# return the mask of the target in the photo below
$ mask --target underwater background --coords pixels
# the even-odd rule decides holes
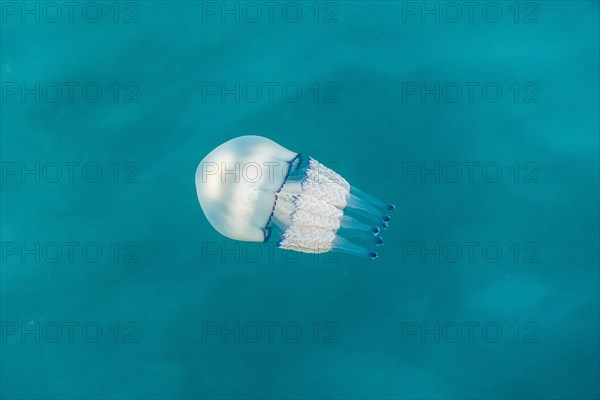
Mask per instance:
[[[1,111],[1,395],[3,399],[389,398],[408,399],[590,399],[599,397],[599,9],[597,1],[476,2],[317,1],[295,2],[105,1],[69,3],[3,1],[0,45]],[[243,134],[258,134],[328,165],[357,187],[397,206],[376,261],[334,252],[317,256],[278,250],[274,245],[236,242],[219,235],[206,220],[196,198],[194,175],[199,161],[220,143]]]

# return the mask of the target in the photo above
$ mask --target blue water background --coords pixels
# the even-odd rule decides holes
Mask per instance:
[[[52,102],[10,97],[1,103],[1,159],[3,163],[96,162],[104,169],[99,183],[62,179],[56,183],[6,177],[1,190],[1,237],[3,243],[98,242],[104,251],[101,262],[39,262],[8,255],[1,265],[1,313],[4,334],[9,324],[98,323],[104,332],[98,344],[64,335],[57,343],[18,334],[3,337],[1,355],[1,398],[404,398],[527,399],[599,398],[598,196],[599,32],[597,2],[541,1],[533,23],[524,23],[525,3],[515,24],[509,2],[499,2],[504,14],[498,23],[486,22],[479,13],[472,23],[464,16],[456,23],[406,15],[405,2],[338,2],[333,23],[314,22],[309,3],[300,3],[305,17],[298,23],[286,22],[278,13],[273,24],[264,17],[256,23],[209,16],[203,23],[202,2],[138,1],[135,23],[68,21],[38,23],[11,17],[1,24],[1,82],[100,82],[105,93],[97,104],[81,100]],[[202,214],[195,194],[194,173],[199,161],[218,144],[241,134],[258,134],[331,165],[354,185],[398,206],[376,262],[339,254],[330,259],[304,255],[294,262],[278,249],[251,260],[236,243],[217,234]],[[274,100],[202,98],[207,83],[296,82],[304,89],[301,101],[287,101],[279,91]],[[500,262],[462,258],[456,263],[406,254],[406,243],[434,245],[465,242],[498,243],[504,252]],[[499,102],[487,101],[478,93],[474,101],[414,96],[403,97],[408,83],[497,83],[504,90]],[[264,336],[256,343],[217,335],[202,339],[208,323],[233,327],[267,322],[299,324],[304,334],[296,344],[277,336],[273,344]],[[503,176],[496,184],[485,181],[479,171],[470,183],[464,172],[457,183],[404,174],[406,167],[469,162],[500,164]],[[407,329],[435,326],[463,326],[463,337],[455,343],[445,337],[407,335]],[[109,87],[114,82],[137,84],[136,103],[114,102]],[[473,342],[465,338],[468,323],[500,325],[503,333],[496,343],[477,330]],[[113,262],[110,245],[135,242],[137,263]],[[137,165],[136,183],[114,183],[110,165]],[[537,263],[513,262],[512,244],[534,243]],[[110,326],[133,323],[135,343],[114,342]],[[526,163],[537,170],[534,183],[523,183]],[[208,254],[206,249],[216,244],[237,254]],[[314,82],[321,84],[319,101],[314,100]],[[517,102],[509,89],[519,82]],[[523,99],[535,87],[534,103]],[[320,324],[318,341],[313,338],[315,322]],[[522,171],[515,183],[513,163]],[[100,2],[106,16],[111,3]],[[334,330],[332,344],[323,339]]]

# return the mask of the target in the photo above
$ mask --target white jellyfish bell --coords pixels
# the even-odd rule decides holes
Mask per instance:
[[[197,195],[203,211],[211,225],[223,235],[235,240],[257,242],[278,241],[278,247],[305,253],[321,253],[337,250],[374,259],[378,254],[363,246],[382,245],[383,241],[379,235],[381,227],[387,228],[390,218],[385,212],[395,210],[394,205],[383,202],[351,186],[342,176],[311,158],[304,160],[301,154],[288,150],[271,140],[260,136],[241,136],[228,141],[217,147],[200,162],[195,175]]]

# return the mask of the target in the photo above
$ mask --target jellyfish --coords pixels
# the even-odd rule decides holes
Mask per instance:
[[[372,247],[384,245],[380,233],[382,228],[387,228],[390,218],[387,212],[395,210],[394,204],[386,203],[350,185],[342,176],[314,159],[292,151],[265,137],[251,135],[237,137],[222,144],[209,153],[199,164],[195,176],[196,190],[200,205],[209,223],[222,235],[238,241],[262,242],[277,241],[278,248],[306,253],[323,253],[336,250],[358,256],[374,259],[378,256]]]

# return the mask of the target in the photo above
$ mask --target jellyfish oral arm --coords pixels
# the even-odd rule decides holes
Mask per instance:
[[[310,157],[304,180],[300,184],[284,185],[281,190],[284,210],[291,210],[290,222],[279,244],[280,248],[312,253],[321,253],[335,249],[364,257],[377,258],[377,253],[367,249],[354,242],[356,240],[380,246],[384,243],[380,237],[374,238],[380,231],[378,226],[360,221],[383,223],[387,217],[378,207],[388,209],[388,204],[378,201],[375,205],[372,197],[351,187],[343,177]],[[346,211],[356,210],[356,218],[346,214]],[[275,207],[277,211],[280,197],[278,196]],[[293,199],[291,206],[288,199]]]

